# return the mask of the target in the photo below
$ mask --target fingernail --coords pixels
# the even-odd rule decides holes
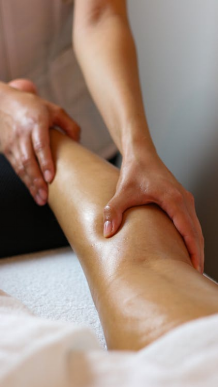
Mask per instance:
[[[109,237],[107,236],[111,235],[112,229],[112,222],[110,221],[106,221],[104,224],[104,237]]]
[[[35,199],[37,203],[37,204],[41,206],[45,204],[45,202],[39,195],[38,193],[35,197]]]
[[[202,270],[200,265],[197,265],[197,270],[198,270],[200,274],[202,274]]]
[[[47,200],[47,192],[43,189],[39,189],[38,193],[40,196],[42,200]]]
[[[52,173],[48,170],[47,169],[44,173],[44,177],[47,183],[50,183],[52,179]]]

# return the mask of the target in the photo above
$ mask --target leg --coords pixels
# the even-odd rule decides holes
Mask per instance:
[[[51,143],[57,169],[55,180],[51,185],[49,191],[49,202],[63,230],[78,256],[85,272],[93,298],[101,319],[108,347],[115,349],[140,349],[154,340],[172,328],[187,321],[218,312],[217,293],[217,286],[194,270],[191,264],[183,242],[170,220],[160,209],[154,206],[143,206],[131,209],[126,212],[123,223],[119,231],[113,238],[104,239],[102,235],[103,224],[102,213],[105,204],[114,193],[118,176],[118,170],[58,132],[52,131],[51,136]]]

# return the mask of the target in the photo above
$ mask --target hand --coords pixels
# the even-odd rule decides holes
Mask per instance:
[[[151,203],[155,203],[161,207],[168,215],[183,238],[191,258],[194,267],[203,274],[204,262],[204,241],[200,224],[195,211],[194,199],[192,194],[185,190],[163,163],[154,151],[150,156],[145,158],[144,153],[139,151],[137,155],[132,157],[131,160],[124,160],[122,166],[114,197],[110,200],[104,210],[104,237],[112,237],[117,231],[122,221],[122,216],[125,210],[131,207]]]
[[[33,83],[27,80],[16,80],[7,85],[2,83],[3,89],[1,94],[0,113],[0,151],[3,152],[17,174],[27,187],[38,205],[43,205],[47,202],[48,192],[48,188],[47,184],[53,180],[55,174],[55,170],[50,148],[49,129],[53,126],[58,126],[70,137],[75,141],[79,141],[80,127],[69,117],[65,111],[58,106],[43,99],[36,95],[36,89]]]

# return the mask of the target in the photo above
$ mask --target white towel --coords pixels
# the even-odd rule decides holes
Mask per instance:
[[[202,318],[183,325],[175,329],[144,349],[138,352],[120,352],[116,351],[106,352],[101,349],[93,334],[87,328],[77,327],[69,323],[55,322],[38,318],[33,315],[18,301],[0,291],[0,387],[70,387],[146,387],[183,387],[187,386],[194,387],[218,387],[218,315]]]

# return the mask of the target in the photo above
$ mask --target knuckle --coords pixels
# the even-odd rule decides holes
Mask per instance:
[[[16,134],[18,138],[21,138],[23,136],[24,132],[23,127],[19,125],[20,126],[17,126],[16,130]]]
[[[15,170],[18,176],[21,177],[25,174],[25,170],[23,165],[21,164],[17,164],[15,168]]]
[[[193,232],[193,237],[195,240],[199,240],[199,234],[197,230],[195,228]]]
[[[192,246],[197,244],[194,242],[196,241],[196,237],[194,232],[192,231],[190,231],[190,232],[184,235],[184,240],[185,238],[186,244],[187,242],[190,248],[191,244]]]
[[[181,204],[183,201],[184,200],[183,197],[182,193],[177,189],[175,188],[169,188],[167,194],[168,200],[176,202],[177,205]]]
[[[111,207],[112,206],[108,205],[104,208],[104,215],[106,215],[106,216],[110,214],[111,212]]]
[[[12,140],[5,143],[2,144],[2,150],[4,154],[8,156],[9,155],[11,154],[11,150],[13,146],[13,141]]]
[[[21,157],[21,161],[24,168],[28,166],[32,163],[32,158],[28,155],[22,155]]]
[[[196,245],[197,241],[199,242],[199,232],[198,234],[197,230],[193,229],[190,231],[189,238],[190,236],[190,241]]]
[[[55,111],[56,115],[61,115],[66,114],[65,110],[60,106],[56,106]]]
[[[193,204],[194,206],[195,201],[194,197],[192,193],[188,191],[186,191],[186,195],[189,202],[190,200],[191,204]]]
[[[171,194],[173,199],[177,204],[181,204],[184,200],[183,196],[181,192],[177,190],[173,190]]]
[[[43,159],[45,160],[40,161],[40,166],[43,171],[48,170],[52,170],[52,166],[51,162],[47,159]]]
[[[34,186],[31,182],[29,188],[31,194],[34,196],[36,194],[37,190],[35,186]]]
[[[45,144],[43,141],[36,141],[33,146],[36,153],[39,153],[44,150],[46,145]]]
[[[38,188],[42,188],[46,186],[45,185],[44,181],[41,176],[38,176],[34,178],[33,181],[34,186]]]
[[[112,207],[109,205],[108,205],[104,208],[104,212],[103,210],[105,220],[110,220],[112,219],[113,211]]]

